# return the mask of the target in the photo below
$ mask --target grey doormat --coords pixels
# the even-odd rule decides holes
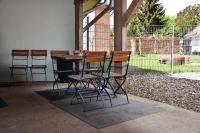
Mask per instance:
[[[0,108],[7,107],[8,106],[6,102],[1,98],[0,99]]]
[[[125,97],[121,96],[112,99],[113,107],[110,107],[110,103],[109,100],[104,100],[104,105],[101,100],[97,102],[96,100],[92,99],[92,102],[87,103],[86,105],[80,104],[75,104],[71,105],[70,103],[71,99],[71,95],[65,96],[60,95],[62,97],[58,100],[51,100],[51,103],[64,111],[69,113],[83,121],[94,127],[98,129],[110,126],[121,123],[127,121],[132,120],[156,113],[163,111],[163,109],[158,107],[157,107],[134,100],[130,100],[130,104],[126,104],[127,102]],[[83,111],[83,110],[87,110],[88,111]],[[44,96],[44,92],[43,95],[41,96]],[[106,99],[105,96],[104,99]]]

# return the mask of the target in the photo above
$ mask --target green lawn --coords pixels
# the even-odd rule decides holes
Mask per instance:
[[[156,71],[167,73],[171,72],[171,68],[170,61],[167,62],[167,64],[160,64],[159,61],[160,60],[162,56],[169,56],[170,58],[170,55],[152,54],[147,54],[143,55],[137,55],[131,58],[130,66],[135,66],[143,69],[135,69],[137,70],[129,69],[132,71],[148,72],[149,71],[153,72]],[[181,72],[200,72],[200,64],[193,65],[195,64],[193,63],[200,63],[200,56],[196,56],[192,55],[188,57],[190,57],[190,62],[192,63],[185,65],[174,65],[173,70],[174,73]]]

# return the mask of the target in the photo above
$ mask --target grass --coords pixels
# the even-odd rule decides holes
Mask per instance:
[[[135,66],[139,68],[137,69],[130,69],[131,71],[142,72],[158,72],[167,73],[171,72],[171,65],[169,60],[167,63],[168,64],[160,64],[159,61],[160,60],[162,56],[166,56],[170,57],[170,54],[166,55],[158,54],[145,54],[143,55],[137,55],[131,58],[130,67],[133,66]],[[200,64],[198,65],[193,65],[193,63],[200,63],[200,56],[190,55],[190,62],[192,63],[188,64],[178,65],[174,65],[173,70],[174,73],[183,72],[200,72]]]

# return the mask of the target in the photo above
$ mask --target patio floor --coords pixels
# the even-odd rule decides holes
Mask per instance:
[[[135,100],[158,107],[162,107],[163,111],[158,113],[153,114],[138,118],[138,119],[128,121],[112,126],[107,127],[105,128],[97,129],[58,108],[52,104],[46,99],[35,93],[34,91],[42,90],[47,89],[47,86],[41,85],[28,85],[24,86],[0,87],[0,97],[6,101],[9,107],[0,108],[0,133],[21,133],[25,132],[32,133],[68,133],[66,132],[75,133],[122,133],[168,133],[200,133],[200,125],[199,127],[200,119],[200,113],[190,111],[179,108],[156,102],[134,96],[130,96],[131,99]],[[50,88],[51,84],[48,85]]]

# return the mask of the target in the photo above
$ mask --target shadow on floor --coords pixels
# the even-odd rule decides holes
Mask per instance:
[[[0,108],[7,107],[8,105],[1,97],[0,100]]]

